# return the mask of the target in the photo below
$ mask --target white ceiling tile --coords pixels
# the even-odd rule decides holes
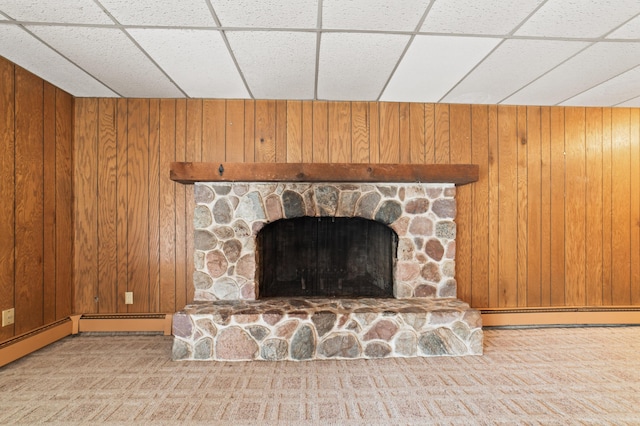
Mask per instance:
[[[169,1],[145,0],[100,0],[103,6],[123,25],[147,25],[170,26],[210,27],[215,26],[215,22],[207,5],[205,0],[191,0]]]
[[[640,107],[640,96],[637,97],[624,102],[617,105],[615,106],[622,107]]]
[[[28,28],[53,47],[113,90],[125,97],[180,97],[184,96],[175,86],[138,48],[120,29],[102,28],[70,27],[48,26],[36,26]]]
[[[612,42],[600,42],[588,48],[507,99],[503,103],[514,104],[555,105],[632,68],[640,64],[640,44],[636,43]]]
[[[553,37],[601,37],[640,12],[640,2],[636,0],[548,0],[516,33],[517,35]]]
[[[316,34],[311,32],[253,31],[228,31],[226,34],[233,52],[254,97],[258,99],[312,99],[314,95],[315,60]]]
[[[103,11],[99,6],[92,1],[82,0],[0,0],[0,10],[18,21],[41,22],[67,23],[86,24],[113,24],[113,22]]]
[[[324,0],[322,4],[322,28],[337,29],[348,29],[390,31],[414,31],[431,0],[358,0],[354,1],[334,0]]]
[[[504,35],[508,34],[528,16],[544,0],[459,0],[455,1],[441,0],[436,0],[422,26],[421,32],[449,33],[462,34],[481,34]]]
[[[36,75],[77,97],[113,97],[117,95],[99,82],[16,25],[0,25],[0,55],[17,64]]]
[[[510,39],[505,41],[499,46],[475,69],[441,101],[453,103],[497,103],[571,56],[588,46],[588,42],[543,40]],[[536,57],[535,61],[529,60]]]
[[[248,93],[222,38],[221,34],[217,31],[178,29],[130,29],[129,32],[136,40],[165,71],[190,97],[205,98],[245,98],[249,97]]]
[[[225,27],[283,28],[317,29],[318,11],[318,0],[211,0],[221,25]]]
[[[416,36],[413,42],[396,70],[381,99],[385,101],[420,102],[437,102],[498,44],[501,39],[442,36]]]
[[[622,26],[607,36],[608,39],[640,39],[640,15],[639,15]]]
[[[332,100],[376,100],[407,44],[411,36],[398,35],[351,33],[327,33],[322,36],[320,50],[318,84],[318,98]]]
[[[584,106],[607,106],[616,105],[635,97],[640,96],[640,66],[633,69],[569,99],[561,105]]]

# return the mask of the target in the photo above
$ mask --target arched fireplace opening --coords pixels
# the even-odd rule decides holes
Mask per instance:
[[[281,219],[266,225],[257,236],[257,268],[258,294],[259,298],[278,297],[364,297],[393,298],[393,273],[397,250],[398,236],[390,227],[376,221],[355,217],[301,217],[290,219]]]

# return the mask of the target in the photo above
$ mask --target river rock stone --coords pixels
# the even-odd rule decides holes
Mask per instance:
[[[433,222],[428,218],[423,216],[419,216],[412,219],[409,228],[409,232],[414,235],[429,236],[433,234]]]
[[[207,269],[210,275],[214,278],[220,277],[226,273],[228,267],[228,263],[224,253],[218,250],[207,253],[206,257],[206,261]]]
[[[382,342],[370,342],[365,348],[364,353],[366,357],[371,358],[383,358],[387,356],[392,352],[392,348],[386,343]]]
[[[212,337],[215,337],[217,333],[217,329],[211,319],[207,318],[201,318],[196,321],[197,327],[198,327],[206,333]]]
[[[371,328],[364,336],[364,340],[380,339],[387,341],[391,340],[398,330],[398,326],[394,321],[390,320],[383,319],[375,323]]]
[[[231,279],[232,278],[224,277],[223,278],[216,280],[213,285],[213,292],[216,297],[221,300],[236,300],[239,295],[239,288],[236,282]]]
[[[417,338],[415,334],[408,331],[398,333],[394,341],[395,345],[395,352],[400,355],[405,356],[415,356],[417,351],[416,342]]]
[[[342,358],[355,358],[360,356],[361,350],[360,346],[356,338],[351,334],[336,334],[327,338],[320,343],[318,347],[318,353],[323,356],[329,358],[337,357]]]
[[[282,360],[286,358],[288,350],[288,345],[287,341],[280,339],[269,339],[262,343],[261,353],[261,357],[265,360],[272,361]]]
[[[402,214],[402,209],[401,204],[394,200],[388,200],[382,203],[382,204],[376,213],[375,220],[382,223],[386,224],[390,224],[396,221]]]
[[[251,335],[252,337],[258,341],[262,341],[269,333],[269,329],[263,326],[257,325],[247,326],[247,330]]]
[[[315,326],[319,337],[323,337],[327,333],[334,327],[337,317],[335,313],[328,311],[321,311],[313,314],[311,319]]]
[[[425,251],[428,256],[432,259],[439,261],[443,258],[444,252],[444,248],[438,239],[431,239],[426,242],[425,247]]]
[[[187,338],[191,337],[193,330],[193,325],[189,316],[183,313],[179,312],[173,315],[173,320],[172,329],[173,335],[181,337]]]
[[[239,327],[232,326],[221,330],[216,340],[215,350],[218,358],[224,360],[250,360],[255,359],[258,353],[258,346],[251,336]]]
[[[292,338],[290,348],[291,358],[295,360],[313,359],[316,349],[315,335],[310,325],[304,325],[298,329],[298,330]]]
[[[194,199],[196,203],[206,204],[210,204],[215,198],[215,194],[209,186],[202,184],[194,184]]]
[[[321,186],[316,188],[315,193],[317,206],[321,216],[335,216],[338,203],[338,199],[339,193],[338,189],[333,186]]]
[[[436,223],[435,232],[436,237],[446,239],[456,239],[456,224],[451,221],[441,221]]]
[[[215,248],[218,241],[214,234],[206,230],[202,230],[196,229],[194,232],[194,248],[197,250],[207,251]]]
[[[428,199],[424,198],[417,198],[411,200],[407,202],[405,207],[405,211],[410,214],[421,214],[427,212],[429,209],[430,204]]]
[[[205,228],[209,227],[212,223],[213,218],[212,217],[211,212],[207,206],[201,205],[197,205],[194,210],[194,228]]]
[[[454,199],[444,199],[440,198],[433,202],[432,211],[440,218],[455,218],[456,214],[456,203]]]
[[[376,192],[371,192],[362,196],[359,201],[356,208],[356,215],[364,218],[371,219],[374,217],[374,213],[381,199],[381,195]]]
[[[190,353],[190,347],[187,343],[180,340],[174,338],[172,349],[172,360],[181,360],[190,358],[191,354]]]
[[[242,246],[241,242],[236,239],[232,239],[224,242],[223,247],[223,251],[225,255],[227,260],[232,263],[236,262],[240,256],[241,250],[242,250]]]
[[[267,218],[272,222],[279,219],[283,218],[283,211],[281,202],[279,196],[272,194],[266,198],[265,203]]]
[[[210,288],[213,284],[213,280],[210,275],[200,271],[194,271],[193,279],[195,288],[201,290],[205,290]]]
[[[194,347],[194,352],[193,357],[197,360],[203,360],[211,358],[213,345],[213,341],[210,337],[206,337],[197,341]]]
[[[233,215],[233,211],[229,201],[223,198],[216,201],[213,207],[213,214],[216,224],[227,224],[231,222]]]
[[[284,209],[284,213],[286,218],[292,218],[301,217],[305,215],[305,210],[302,197],[297,193],[290,190],[285,190],[282,195],[282,200]]]

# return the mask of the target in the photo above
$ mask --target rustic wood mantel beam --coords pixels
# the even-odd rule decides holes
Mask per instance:
[[[461,185],[477,181],[479,177],[479,166],[474,164],[392,164],[350,163],[223,163],[201,162],[172,162],[170,168],[170,179],[185,184],[190,184],[196,182],[390,182],[453,183]]]

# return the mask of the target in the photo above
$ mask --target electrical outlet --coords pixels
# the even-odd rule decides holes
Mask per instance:
[[[133,292],[125,292],[125,304],[133,304]]]
[[[3,310],[2,313],[2,327],[8,326],[9,325],[14,324],[15,318],[15,310],[16,309],[12,308],[11,309]]]

